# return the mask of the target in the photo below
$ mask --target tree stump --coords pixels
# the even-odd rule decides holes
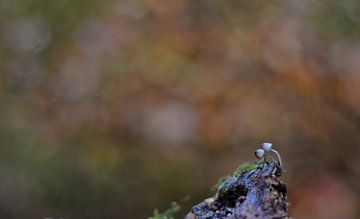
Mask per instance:
[[[277,162],[274,161],[269,163],[264,163],[255,167],[255,169],[239,174],[234,174],[230,176],[222,183],[214,197],[206,199],[206,200],[192,207],[191,211],[186,217],[186,219],[250,219],[254,218],[273,219],[288,219],[292,218],[288,214],[288,206],[286,185],[278,179],[280,178],[282,172],[280,167]]]

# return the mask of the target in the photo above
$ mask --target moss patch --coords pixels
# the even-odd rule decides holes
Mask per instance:
[[[213,189],[217,191],[216,194],[216,198],[217,196],[219,191],[228,180],[232,177],[239,177],[244,174],[253,170],[254,170],[263,165],[267,163],[263,160],[264,161],[259,161],[252,163],[245,163],[240,166],[230,175],[223,177],[220,178],[217,183],[213,188]]]

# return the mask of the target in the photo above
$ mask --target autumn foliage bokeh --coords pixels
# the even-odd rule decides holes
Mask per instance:
[[[185,215],[192,205],[213,194],[212,187],[220,176],[227,175],[241,163],[256,160],[252,152],[264,141],[271,141],[282,155],[286,173],[283,177],[289,188],[290,212],[295,218],[352,219],[359,218],[360,192],[360,34],[359,0],[256,1],[234,0],[225,1],[207,0],[55,0],[0,0],[0,218],[145,218],[151,215],[154,208],[164,209],[176,200],[183,206],[181,214]]]

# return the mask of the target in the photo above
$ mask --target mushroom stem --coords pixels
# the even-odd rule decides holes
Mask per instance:
[[[277,155],[281,169],[282,169],[282,162],[279,152],[273,149],[270,149],[271,151]]]

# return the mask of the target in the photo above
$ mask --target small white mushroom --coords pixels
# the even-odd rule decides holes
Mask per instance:
[[[257,149],[254,153],[257,158],[259,159],[264,158],[265,154],[265,150],[263,149]]]
[[[270,151],[274,153],[275,153],[278,158],[280,167],[282,168],[282,162],[279,152],[274,149],[272,149],[272,143],[266,142],[262,144],[262,149],[264,151],[263,155],[262,152],[259,152],[260,155],[262,155],[262,157],[265,157],[266,153]],[[261,150],[259,149],[255,152],[257,153],[258,150]],[[257,154],[254,155],[258,157]]]
[[[266,142],[262,144],[263,146],[263,148],[266,152],[271,150],[272,146],[272,143],[270,143]]]
[[[271,151],[277,155],[279,162],[280,167],[282,168],[282,162],[279,152],[273,149],[270,149]]]

